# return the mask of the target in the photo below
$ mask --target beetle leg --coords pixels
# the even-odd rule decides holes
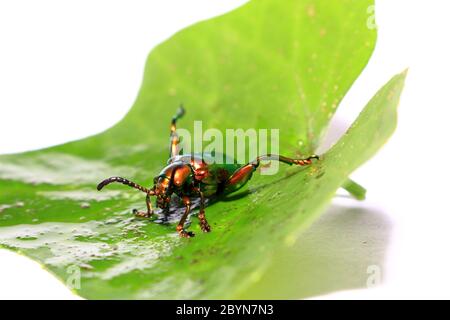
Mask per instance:
[[[198,192],[200,196],[200,210],[198,216],[200,223],[200,227],[203,232],[210,232],[211,230],[211,228],[208,223],[206,219],[204,208],[205,208],[205,199],[203,193],[199,189]]]
[[[230,193],[235,191],[239,189],[246,184],[251,177],[256,168],[252,163],[245,165],[235,171],[226,181],[224,185],[224,189],[223,189],[225,193]]]
[[[319,160],[319,156],[315,155],[312,155],[307,158],[301,159],[296,159],[274,154],[265,154],[267,155],[262,155],[257,157],[254,161],[249,164],[252,164],[255,168],[256,169],[259,165],[261,160],[275,160],[291,165],[293,164],[303,166],[312,164],[312,160],[314,159]]]
[[[150,194],[148,193],[146,197],[146,200],[147,212],[138,211],[137,209],[134,209],[133,212],[136,216],[145,218],[149,218],[153,214],[153,210],[152,205],[150,198]]]
[[[291,165],[298,165],[303,166],[310,165],[313,159],[319,159],[318,155],[311,155],[310,157],[303,159],[295,159],[273,154],[268,154],[259,156],[253,161],[243,166],[235,171],[227,180],[224,185],[224,192],[229,193],[233,192],[237,190],[247,183],[252,176],[253,172],[257,169],[260,164],[260,160],[275,160]]]
[[[193,237],[195,233],[191,232],[187,232],[184,228],[184,225],[189,214],[191,209],[191,203],[189,197],[185,196],[183,198],[183,202],[185,205],[185,211],[178,224],[176,228],[177,232],[179,233],[180,237],[187,238]]]
[[[170,129],[170,138],[169,155],[169,159],[175,156],[179,155],[179,147],[178,145],[180,141],[179,142],[179,137],[176,131],[176,121],[184,115],[185,111],[182,105],[181,105],[178,110],[176,114],[172,119]]]

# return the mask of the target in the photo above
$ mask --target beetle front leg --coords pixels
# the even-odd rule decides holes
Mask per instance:
[[[146,199],[147,212],[138,211],[137,209],[134,209],[133,212],[136,216],[145,218],[149,218],[153,214],[153,210],[150,198],[150,194],[147,194]]]
[[[185,206],[185,211],[178,224],[176,229],[180,236],[181,237],[185,238],[189,238],[194,236],[196,235],[192,232],[188,232],[184,229],[184,225],[189,214],[191,209],[191,203],[189,197],[185,196],[183,198],[183,202]]]
[[[203,232],[210,232],[211,230],[211,228],[206,219],[204,208],[205,208],[205,199],[203,193],[199,189],[198,192],[200,196],[200,210],[198,216],[200,223],[200,227]]]

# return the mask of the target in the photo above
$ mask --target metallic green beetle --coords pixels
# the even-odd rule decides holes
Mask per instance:
[[[213,157],[206,154],[201,155],[193,154],[180,155],[178,145],[180,141],[176,131],[176,121],[186,113],[182,106],[172,119],[170,130],[170,151],[168,164],[154,179],[154,185],[150,190],[123,177],[111,177],[100,182],[97,187],[98,191],[110,183],[121,183],[146,193],[146,199],[147,211],[143,212],[134,210],[135,214],[142,217],[150,217],[153,213],[150,197],[156,196],[156,205],[162,209],[167,209],[170,203],[172,195],[175,194],[182,199],[185,209],[176,229],[181,237],[191,237],[195,235],[185,230],[184,225],[191,210],[191,199],[200,197],[200,208],[198,216],[202,232],[212,231],[205,217],[205,199],[215,195],[225,195],[236,191],[246,184],[250,179],[262,160],[276,160],[291,165],[297,165],[302,166],[311,164],[313,159],[320,159],[316,154],[304,159],[294,159],[282,156],[270,154],[258,156],[255,160],[243,165],[231,163],[219,164],[213,162]]]

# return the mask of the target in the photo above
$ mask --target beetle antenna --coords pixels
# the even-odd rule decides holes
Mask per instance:
[[[111,183],[120,183],[131,187],[139,190],[145,193],[149,194],[153,194],[153,191],[127,179],[120,177],[111,177],[109,178],[104,180],[97,185],[97,190],[102,190],[102,188]]]

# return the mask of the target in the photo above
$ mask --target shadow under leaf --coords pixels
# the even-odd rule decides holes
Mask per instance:
[[[385,254],[389,241],[391,229],[391,224],[385,213],[376,209],[360,207],[349,207],[333,204],[322,217],[301,235],[292,247],[279,248],[272,258],[271,263],[264,274],[250,289],[243,293],[240,298],[267,299],[301,299],[348,289],[365,288],[369,276],[368,267],[375,265],[383,269]]]

